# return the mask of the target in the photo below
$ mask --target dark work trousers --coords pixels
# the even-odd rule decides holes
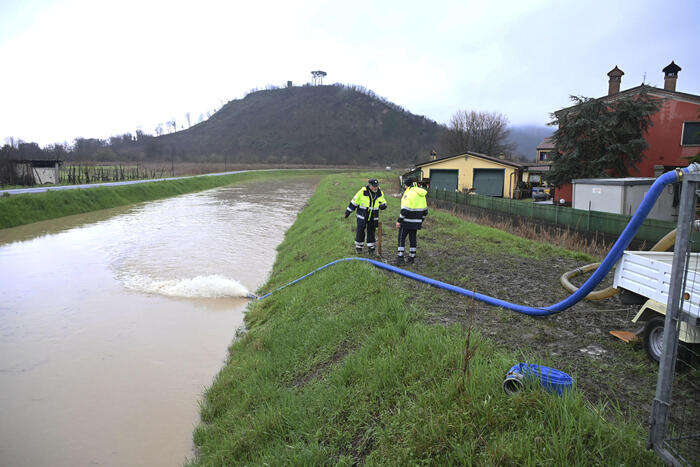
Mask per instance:
[[[417,230],[413,229],[408,229],[401,227],[398,234],[398,256],[404,256],[406,238],[408,235],[410,244],[409,255],[411,257],[415,257],[417,245]]]
[[[361,219],[357,219],[357,223],[355,243],[355,247],[361,249],[365,241],[365,230],[366,232],[366,237],[367,247],[374,250],[376,241],[375,236],[376,226],[377,224],[373,221],[367,222]]]

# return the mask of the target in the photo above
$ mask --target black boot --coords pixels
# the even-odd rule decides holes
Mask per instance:
[[[368,248],[368,251],[367,252],[369,256],[375,256],[375,250],[377,249],[373,248]]]
[[[363,249],[361,248],[356,248],[356,251],[357,255],[361,255],[363,251]]]
[[[409,256],[406,260],[407,263],[409,264],[413,264],[415,259],[415,257],[411,256]]]
[[[404,257],[402,256],[397,256],[396,263],[396,265],[403,265],[404,263]]]

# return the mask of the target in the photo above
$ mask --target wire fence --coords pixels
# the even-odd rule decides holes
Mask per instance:
[[[85,184],[103,182],[109,182],[133,180],[161,178],[172,175],[171,168],[167,167],[153,168],[148,168],[138,165],[112,165],[108,166],[80,164],[63,165],[59,171],[59,183],[70,184]]]
[[[697,324],[700,308],[700,278],[698,270],[700,255],[697,251],[700,245],[693,232],[698,226],[696,210],[700,180],[699,175],[689,175],[683,182],[682,199],[679,213],[678,230],[668,290],[668,298],[665,317],[648,320],[645,331],[645,345],[652,349],[656,346],[660,350],[659,367],[655,396],[652,402],[649,437],[647,447],[654,450],[664,461],[672,465],[700,465],[700,392],[698,382],[698,347],[700,340]]]
[[[505,215],[512,218],[518,218],[565,228],[606,237],[617,238],[629,222],[632,216],[588,210],[583,210],[550,204],[540,204],[532,202],[525,202],[508,198],[501,198],[430,188],[428,196],[432,199],[491,211]],[[655,243],[675,227],[675,222],[652,219],[646,219],[640,228],[636,236],[637,241]]]

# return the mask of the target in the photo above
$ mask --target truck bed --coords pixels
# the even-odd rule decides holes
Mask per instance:
[[[668,303],[668,298],[673,258],[673,252],[625,251],[617,266],[614,278],[614,287],[625,289],[664,304]],[[689,295],[683,303],[683,310],[696,319],[700,316],[700,275],[698,271],[700,260],[700,253],[692,253],[688,265],[687,278],[684,291]]]

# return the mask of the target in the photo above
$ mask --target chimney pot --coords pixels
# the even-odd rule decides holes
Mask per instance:
[[[665,73],[664,88],[665,90],[674,91],[676,90],[677,76],[681,68],[672,61],[669,65],[661,70]]]
[[[609,89],[608,94],[609,96],[620,92],[621,78],[624,73],[623,71],[619,69],[616,65],[611,71],[606,74],[609,76]]]

